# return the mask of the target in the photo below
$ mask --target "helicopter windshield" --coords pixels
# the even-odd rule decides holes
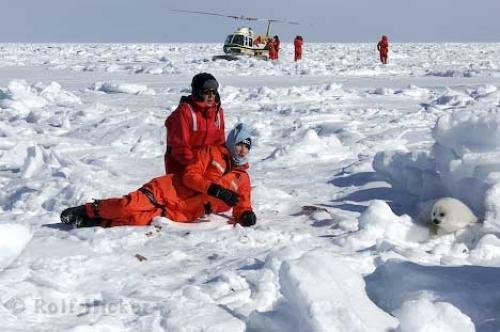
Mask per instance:
[[[233,44],[242,45],[243,47],[244,43],[244,36],[242,35],[234,35],[232,42]]]
[[[230,44],[232,40],[234,35],[230,34],[232,35],[228,35],[225,41],[225,44]]]
[[[252,47],[253,43],[253,41],[251,37],[240,34],[232,34],[227,36],[224,44],[228,45],[230,44],[234,44],[239,46],[243,46]]]

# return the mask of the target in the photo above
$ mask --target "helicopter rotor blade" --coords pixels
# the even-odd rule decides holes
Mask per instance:
[[[260,21],[278,23],[283,23],[295,25],[299,25],[301,24],[299,22],[273,19],[264,18],[250,17],[242,15],[238,16],[234,15],[229,15],[211,12],[199,11],[186,10],[180,9],[172,9],[169,11],[187,13],[206,15],[225,17],[231,18],[239,20],[256,21]]]
[[[189,13],[207,15],[225,17],[242,20],[255,21],[260,20],[259,18],[243,16],[244,15],[239,16],[233,15],[228,15],[210,12],[197,11],[185,10],[177,9],[173,9],[169,11],[178,12]]]
[[[274,19],[268,19],[266,20],[274,23],[283,23],[295,25],[301,25],[301,23],[294,21],[290,21]]]

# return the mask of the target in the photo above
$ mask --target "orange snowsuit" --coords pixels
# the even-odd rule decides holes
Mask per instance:
[[[303,42],[302,38],[296,37],[294,40],[294,46],[295,50],[294,55],[294,61],[296,61],[301,60],[302,56],[302,50]]]
[[[389,45],[387,36],[383,35],[381,40],[379,41],[377,45],[377,49],[379,52],[380,57],[380,61],[384,64],[386,64],[388,55]]]
[[[273,39],[269,39],[266,46],[267,46],[269,53],[269,59],[272,60],[278,59],[278,53],[277,55],[276,45]]]
[[[244,211],[252,211],[249,175],[246,171],[248,164],[238,167],[232,167],[230,154],[225,146],[210,146],[198,151],[195,159],[196,161],[187,167],[183,176],[170,174],[154,178],[139,189],[120,198],[113,198],[85,204],[87,216],[91,218],[102,218],[101,226],[105,227],[125,225],[149,225],[154,217],[163,216],[178,222],[194,222],[206,213],[227,211],[231,208],[220,200],[207,194],[208,187],[214,183],[238,193],[239,199],[237,205],[233,207],[232,215],[235,220],[239,220]]]
[[[275,55],[275,59],[278,59],[279,58],[280,44],[280,40],[278,39],[274,39],[274,46],[276,54]]]
[[[197,101],[192,96],[184,97],[181,98],[179,105],[176,110],[169,115],[165,122],[165,126],[167,130],[167,147],[165,155],[165,164],[166,174],[182,174],[186,166],[193,162],[196,151],[207,146],[214,145],[224,145],[225,141],[225,134],[224,113],[219,101],[216,107],[207,108],[202,101]]]

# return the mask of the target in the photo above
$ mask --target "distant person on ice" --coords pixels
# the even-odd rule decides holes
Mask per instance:
[[[263,40],[261,35],[259,35],[253,40],[253,44],[255,45],[259,45],[263,44]]]
[[[378,43],[377,45],[377,49],[379,52],[380,60],[383,64],[387,64],[388,54],[389,48],[389,44],[387,36],[383,35],[381,39]]]
[[[273,38],[269,39],[266,45],[267,48],[269,53],[269,60],[277,60],[279,57],[280,41],[278,36],[276,34]]]
[[[206,214],[228,211],[232,207],[233,221],[247,227],[256,224],[256,217],[251,206],[251,186],[248,172],[248,156],[252,143],[249,128],[243,124],[238,124],[228,135],[226,146],[214,145],[198,150],[193,162],[187,166],[184,175],[171,174],[158,177],[145,184],[141,188],[122,197],[99,200],[82,205],[65,209],[61,214],[60,218],[63,223],[74,224],[78,227],[88,227],[99,226],[104,227],[134,225],[149,225],[154,217],[163,216],[178,222],[195,222]]]
[[[275,59],[277,60],[279,58],[280,44],[280,40],[277,34],[273,37],[273,41],[275,50]]]
[[[224,145],[225,141],[225,130],[224,115],[218,90],[219,85],[214,76],[209,73],[199,73],[192,78],[191,87],[191,94],[188,96],[182,96],[177,109],[168,116],[165,123],[167,133],[166,138],[165,168],[166,174],[182,174],[186,166],[194,162],[194,157],[197,151],[207,146],[216,145]]]
[[[275,47],[274,38],[269,38],[266,44],[266,48],[268,49],[269,59],[269,60],[273,60],[277,59],[276,49]]]
[[[302,59],[302,51],[303,41],[303,37],[299,35],[297,35],[294,40],[294,46],[295,50],[294,55],[294,60],[295,62]]]

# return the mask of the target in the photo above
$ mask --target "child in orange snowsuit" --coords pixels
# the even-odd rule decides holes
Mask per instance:
[[[388,55],[389,45],[387,36],[383,35],[381,39],[378,43],[377,45],[377,49],[379,52],[380,57],[380,61],[384,64],[387,64]]]
[[[250,178],[246,171],[248,167],[247,157],[251,144],[250,132],[245,125],[239,124],[228,135],[227,146],[211,146],[198,151],[194,163],[190,164],[182,176],[171,174],[155,178],[137,190],[122,197],[100,200],[80,206],[68,208],[61,213],[61,219],[63,223],[74,224],[78,227],[100,226],[105,227],[127,225],[149,225],[154,217],[163,216],[178,222],[195,222],[206,214],[227,211],[232,207],[234,221],[244,226],[250,226],[256,223],[256,217],[251,207],[250,184]]]
[[[302,52],[303,40],[302,36],[299,36],[298,34],[294,40],[294,46],[295,50],[294,55],[294,61],[296,61],[301,60],[302,56]]]

